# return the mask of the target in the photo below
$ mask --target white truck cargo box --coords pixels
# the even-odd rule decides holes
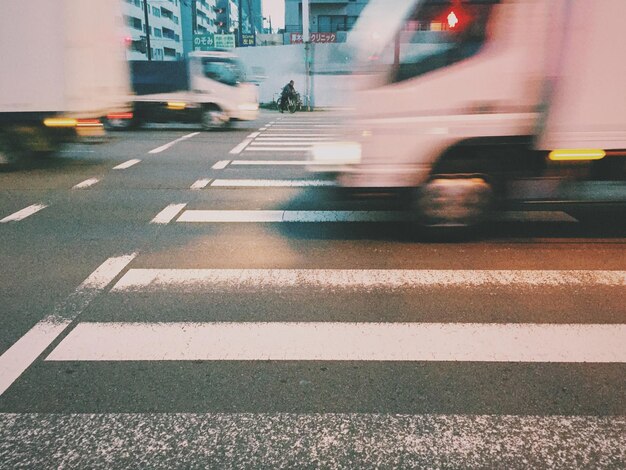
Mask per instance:
[[[108,111],[123,109],[128,100],[129,80],[124,54],[123,25],[119,0],[10,0],[3,0],[0,18],[0,61],[2,65],[0,76],[0,113],[25,113],[56,112],[77,117],[93,117],[106,115]]]

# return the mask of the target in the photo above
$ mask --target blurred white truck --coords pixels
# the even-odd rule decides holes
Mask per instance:
[[[625,0],[371,0],[347,40],[353,68],[368,85],[355,94],[351,122],[352,138],[343,143],[318,146],[312,152],[312,170],[335,170],[342,186],[355,188],[410,188],[410,206],[419,225],[431,227],[469,227],[483,221],[493,208],[519,206],[538,208],[559,204],[626,203],[626,43],[623,33],[626,5]]]
[[[0,160],[9,161],[30,153],[55,150],[60,143],[76,136],[101,132],[103,118],[129,118],[129,104],[130,84],[125,48],[120,0],[2,0],[0,11]]]
[[[132,98],[133,106],[133,124],[137,125],[147,122],[165,123],[170,122],[200,123],[206,130],[224,127],[233,122],[255,120],[259,114],[258,87],[247,79],[243,66],[235,54],[227,50],[191,52],[186,59],[172,62],[144,61],[134,61],[130,64],[133,89],[135,94]]]

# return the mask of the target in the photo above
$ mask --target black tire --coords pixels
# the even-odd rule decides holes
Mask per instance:
[[[447,175],[435,175],[426,183],[416,190],[413,200],[414,226],[418,233],[432,236],[443,237],[465,235],[473,232],[487,220],[493,206],[494,195],[492,187],[486,178],[480,175],[462,175],[451,174]]]
[[[296,112],[298,106],[297,101],[293,99],[289,99],[287,106],[287,108],[290,114],[292,114]]]
[[[215,130],[222,129],[228,126],[230,121],[226,114],[222,109],[214,105],[210,105],[203,108],[201,115],[201,125],[204,130]]]

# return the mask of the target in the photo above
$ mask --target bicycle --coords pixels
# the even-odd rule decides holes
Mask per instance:
[[[280,97],[277,101],[277,105],[278,111],[282,113],[286,110],[292,114],[299,110],[301,110],[302,106],[302,101],[299,93],[296,93],[295,96],[288,96],[286,99],[286,103],[281,103]]]

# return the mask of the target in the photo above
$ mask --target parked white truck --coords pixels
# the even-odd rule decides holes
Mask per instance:
[[[354,68],[369,85],[355,94],[353,114],[350,119],[354,139],[342,143],[316,147],[311,154],[316,163],[311,168],[338,171],[338,181],[347,188],[411,188],[411,207],[420,225],[434,227],[468,227],[479,223],[495,208],[512,205],[539,208],[554,204],[626,203],[626,41],[622,32],[626,8],[625,0],[371,0],[348,40]]]
[[[120,0],[2,0],[0,22],[0,161],[10,161],[33,152],[54,151],[60,142],[85,134],[101,132],[102,125],[101,118],[108,116],[125,117],[130,109],[129,104],[130,84],[126,60]]]
[[[135,126],[147,122],[198,122],[206,129],[222,128],[235,121],[249,121],[258,118],[259,107],[257,86],[247,80],[244,68],[234,53],[224,50],[193,52],[184,60],[172,62],[159,62],[137,61],[131,62],[132,83],[135,94],[132,98]]]

